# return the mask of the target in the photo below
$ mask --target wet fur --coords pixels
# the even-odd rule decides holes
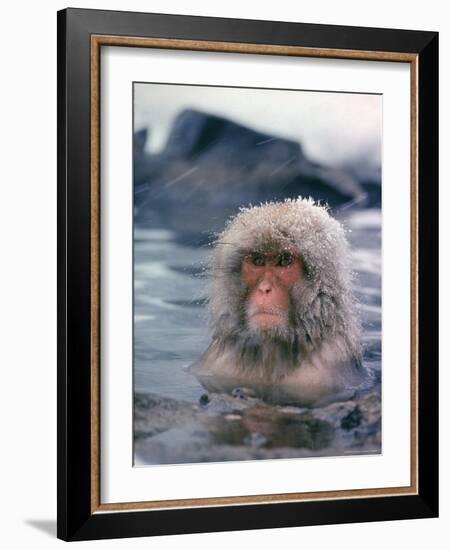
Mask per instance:
[[[211,283],[209,290],[209,310],[213,334],[212,343],[194,367],[203,384],[208,385],[208,375],[242,383],[278,387],[305,402],[312,402],[329,393],[356,386],[366,374],[361,364],[360,323],[351,290],[352,277],[349,248],[341,224],[329,215],[326,208],[310,200],[300,199],[276,203],[269,203],[242,210],[236,217],[229,221],[225,229],[218,237],[210,263]],[[294,285],[290,293],[289,323],[284,327],[278,327],[267,330],[252,330],[247,321],[247,289],[241,278],[241,265],[244,254],[255,250],[261,252],[272,250],[290,250],[301,255],[305,269],[305,278]]]

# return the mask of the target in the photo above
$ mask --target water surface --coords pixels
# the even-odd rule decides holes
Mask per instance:
[[[152,394],[174,413],[179,401],[182,412],[182,403],[199,404],[206,391],[187,368],[197,359],[209,344],[211,335],[208,331],[205,292],[207,281],[204,268],[210,250],[208,246],[191,247],[181,244],[174,233],[160,229],[144,229],[136,227],[135,232],[134,255],[134,391],[138,395]],[[376,209],[344,211],[339,217],[346,229],[351,248],[355,275],[354,293],[359,303],[363,327],[363,360],[365,367],[373,373],[373,385],[360,392],[360,397],[381,392],[381,211]],[[209,444],[205,435],[202,445],[214,445],[222,438],[222,453],[225,459],[239,459],[239,454],[227,452],[238,439],[241,446],[260,447],[259,442],[270,433],[280,433],[273,428],[280,423],[299,427],[285,431],[294,434],[310,433],[314,423],[321,422],[319,413],[315,418],[306,417],[286,419],[286,411],[279,408],[271,413],[263,405],[256,403],[253,409],[236,416],[240,423],[223,424],[234,428],[218,429],[223,421],[208,420]],[[166,428],[159,434],[158,458],[148,455],[155,452],[154,444],[144,459],[144,463],[183,462],[183,444],[192,443],[192,434],[200,434],[195,428],[198,417],[194,410],[185,409],[187,414],[193,411],[190,430]],[[339,427],[345,436],[357,437],[358,424],[352,425],[360,413],[357,404],[346,407],[339,419]],[[330,430],[329,418],[323,417],[326,425],[316,434],[320,441],[327,441]],[[371,429],[381,431],[379,417]],[[251,429],[255,424],[255,414],[258,419],[259,432]],[[222,411],[225,419],[230,412],[227,405]],[[288,414],[303,412],[290,407]],[[272,439],[270,445],[272,456],[285,456],[274,454]],[[333,408],[328,414],[334,414],[339,409]],[[211,460],[216,460],[218,455],[213,453]]]
[[[207,326],[207,315],[204,300],[207,281],[203,269],[210,251],[208,247],[188,247],[178,243],[174,234],[167,230],[145,229],[136,228],[135,232],[134,269],[134,391],[155,393],[167,397],[197,402],[205,390],[185,368],[196,360],[209,344],[210,336]],[[378,382],[381,369],[381,212],[377,210],[361,210],[349,214],[342,220],[347,230],[347,236],[352,248],[353,266],[356,275],[354,293],[360,303],[363,328],[364,364],[376,373]]]

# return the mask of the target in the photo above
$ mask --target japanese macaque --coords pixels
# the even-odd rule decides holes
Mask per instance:
[[[342,225],[329,215],[326,208],[309,199],[297,199],[245,208],[230,220],[216,241],[210,267],[209,309],[213,334],[211,344],[193,368],[198,379],[209,391],[229,391],[239,385],[285,401],[312,405],[324,402],[330,396],[355,390],[368,376],[361,362],[360,325],[351,289],[350,253]]]

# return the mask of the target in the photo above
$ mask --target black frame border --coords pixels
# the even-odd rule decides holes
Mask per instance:
[[[81,540],[328,524],[437,517],[438,513],[438,33],[433,32],[172,15],[77,9],[70,8],[58,12],[58,123],[58,290],[58,446],[58,507],[57,536],[64,540]],[[242,505],[91,514],[91,378],[90,365],[91,359],[90,196],[90,39],[92,34],[178,39],[405,53],[418,55],[418,197],[419,283],[418,290],[419,380],[418,450],[419,490],[418,495]]]

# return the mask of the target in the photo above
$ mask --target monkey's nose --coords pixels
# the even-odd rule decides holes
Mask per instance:
[[[271,292],[273,287],[271,283],[269,281],[265,280],[261,281],[258,288],[260,292],[264,293],[262,294],[267,294]]]

